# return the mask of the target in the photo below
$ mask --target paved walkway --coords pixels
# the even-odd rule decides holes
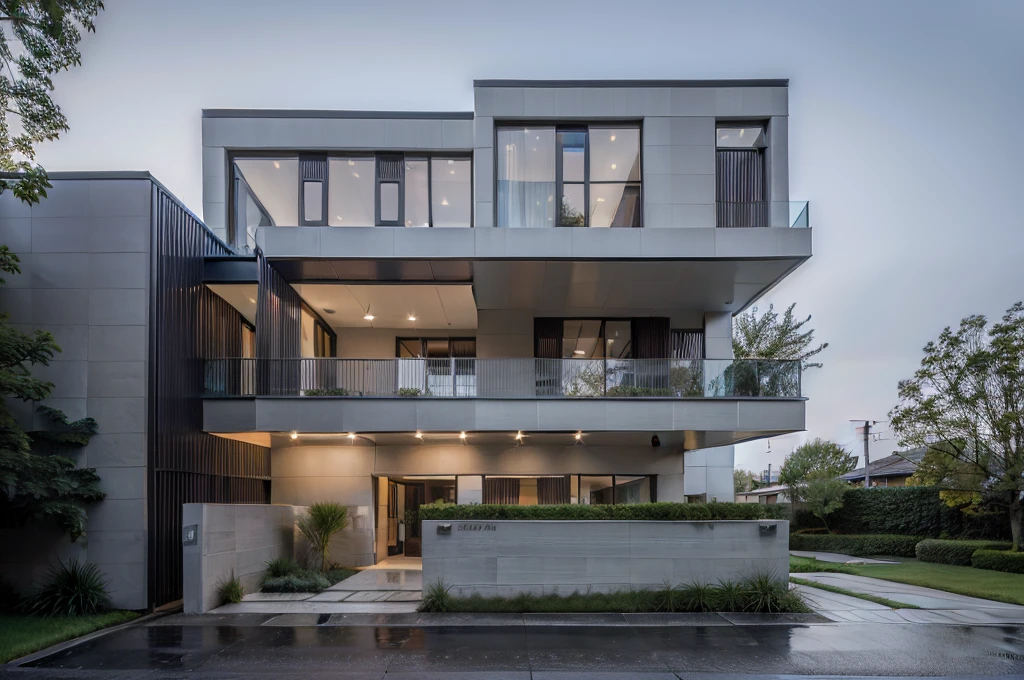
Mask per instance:
[[[801,551],[790,551],[790,555],[798,557],[810,558],[825,562],[851,564],[899,564],[899,561],[877,559],[862,557],[856,557],[842,554],[825,552]]]
[[[891,609],[884,605],[807,586],[795,586],[818,613],[834,621],[861,622],[991,624],[1024,624],[1024,606],[1010,604],[955,594],[924,587],[909,585],[863,576],[829,573],[806,573],[793,575],[798,578],[916,606],[922,609]]]
[[[234,614],[258,613],[305,614],[370,613],[414,613],[422,598],[422,563],[420,559],[397,556],[367,568],[317,594],[303,593],[252,593],[244,596],[241,603],[224,605],[213,610],[217,613]]]

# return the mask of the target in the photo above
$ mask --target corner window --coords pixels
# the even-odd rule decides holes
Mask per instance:
[[[235,241],[241,245],[254,246],[256,228],[268,226],[297,226],[299,222],[299,160],[297,156],[276,158],[268,157],[236,158],[233,164],[233,182]]]
[[[633,126],[592,126],[531,127],[499,127],[497,131],[497,223],[499,227],[539,227],[562,226],[585,227],[641,227],[640,128]]]
[[[717,226],[721,228],[769,227],[769,206],[767,200],[765,160],[766,137],[764,125],[734,123],[729,125],[719,125],[716,130],[716,214]]]

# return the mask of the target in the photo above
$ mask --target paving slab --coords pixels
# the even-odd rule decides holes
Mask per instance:
[[[366,590],[409,590],[422,591],[422,571],[411,569],[364,569],[358,573],[331,586],[328,590],[349,590],[353,591]]]
[[[243,602],[279,602],[302,601],[310,599],[315,593],[271,593],[257,592],[244,595],[242,599]]]
[[[352,591],[333,591],[327,590],[307,598],[309,602],[340,602],[353,594]]]

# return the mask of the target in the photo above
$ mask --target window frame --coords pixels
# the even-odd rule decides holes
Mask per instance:
[[[640,191],[638,202],[639,212],[639,225],[635,227],[607,227],[611,228],[643,228],[645,219],[644,210],[644,191],[643,122],[635,119],[623,120],[567,120],[563,121],[541,120],[503,120],[494,122],[492,148],[496,150],[498,146],[498,135],[501,130],[522,130],[535,127],[542,128],[553,128],[555,135],[555,194],[556,202],[554,227],[592,228],[590,216],[590,192],[591,184],[604,185],[637,185]],[[591,131],[603,129],[636,129],[638,133],[638,160],[640,168],[640,181],[591,180],[590,158],[591,154]],[[558,135],[563,132],[581,132],[585,134],[584,153],[584,226],[561,225],[561,203],[564,185],[562,147]],[[492,219],[495,226],[499,224],[497,193],[499,178],[498,153],[493,153],[493,182],[494,202]],[[569,181],[569,185],[579,185],[581,182]]]
[[[230,149],[226,150],[228,194],[227,199],[228,212],[227,229],[230,244],[245,246],[247,238],[244,230],[239,231],[235,163],[238,159],[248,159],[274,161],[295,159],[299,164],[297,176],[297,225],[272,225],[276,227],[333,226],[329,224],[330,163],[332,159],[369,159],[374,161],[374,224],[364,226],[404,228],[405,200],[405,175],[404,164],[406,159],[427,161],[429,228],[434,228],[433,199],[433,162],[442,160],[469,161],[469,224],[467,228],[475,228],[475,160],[473,152],[437,149],[409,150],[348,150],[343,148],[323,150],[251,149]],[[401,157],[403,166],[402,179],[399,183],[399,222],[395,224],[380,224],[380,182],[377,171],[377,159],[381,156]],[[322,219],[318,221],[306,221],[304,207],[304,181],[320,181],[303,179],[302,160],[325,160],[325,175],[322,181]],[[273,222],[259,198],[250,188],[250,194],[269,219]]]

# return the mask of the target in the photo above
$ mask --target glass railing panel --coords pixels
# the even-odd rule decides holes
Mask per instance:
[[[280,359],[235,359],[209,359],[204,366],[204,394],[209,397],[266,396],[485,398],[788,398],[801,396],[801,367],[797,361],[670,359],[570,359],[516,358],[479,359],[471,358],[350,359],[330,358]]]
[[[720,228],[757,228],[762,227],[785,228],[809,228],[809,203],[805,201],[798,202],[778,201],[754,201],[750,202],[716,202],[716,226]]]

